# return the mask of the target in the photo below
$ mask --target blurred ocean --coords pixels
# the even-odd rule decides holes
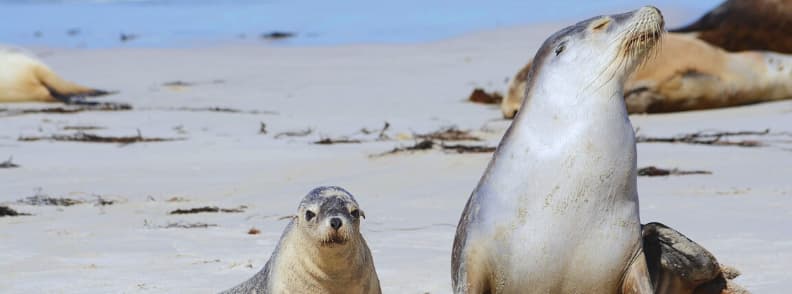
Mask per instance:
[[[590,16],[626,11],[645,5],[654,5],[662,9],[673,9],[697,16],[719,4],[721,0],[662,0],[654,1],[632,0],[610,0],[588,1],[556,0],[534,1],[500,0],[483,1],[465,0],[450,1],[416,0],[383,1],[361,0],[340,1],[276,0],[247,1],[243,0],[217,1],[159,0],[28,0],[0,0],[0,43],[27,46],[44,46],[100,48],[125,46],[146,47],[179,47],[232,42],[266,42],[285,45],[329,45],[355,43],[397,43],[430,41],[456,36],[470,32],[539,22],[556,21],[573,22]],[[293,32],[297,36],[275,42],[262,40],[259,35],[273,31]],[[129,38],[125,43],[121,41],[122,33]]]

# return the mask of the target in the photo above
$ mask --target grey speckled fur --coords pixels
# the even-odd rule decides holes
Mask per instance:
[[[300,225],[300,215],[296,215],[289,223],[284,230],[277,246],[274,250],[270,258],[262,270],[246,281],[228,290],[221,292],[221,294],[254,294],[274,293],[274,284],[278,282],[273,281],[274,273],[278,270],[279,258],[283,258],[282,253],[284,246],[291,246],[285,243],[288,239],[297,237],[297,230],[293,230]],[[319,204],[320,209],[317,213],[317,219],[321,219],[323,215],[329,213],[333,216],[338,216],[340,212],[347,217],[351,217],[348,211],[347,205],[351,203],[356,207],[359,207],[353,196],[347,191],[342,188],[329,186],[331,187],[321,187],[314,189],[306,195],[300,203],[298,210],[301,211],[312,205]],[[370,271],[373,276],[375,283],[369,285],[373,287],[379,294],[379,283],[374,270],[370,252],[362,237],[356,229],[355,233],[361,242],[356,245],[347,245],[350,246],[360,246],[357,250],[364,253],[370,268],[364,268],[363,271]],[[305,243],[301,243],[306,246],[314,246],[313,244]],[[360,216],[365,217],[361,210]],[[360,220],[355,220],[356,223]]]

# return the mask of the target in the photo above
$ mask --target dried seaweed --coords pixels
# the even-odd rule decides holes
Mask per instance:
[[[361,128],[360,132],[365,135],[369,135],[374,133],[378,133],[378,137],[377,140],[380,141],[391,139],[387,136],[386,132],[390,127],[390,123],[386,121],[385,123],[384,121],[384,126],[379,130],[370,130],[366,128]]]
[[[375,157],[407,152],[423,150],[429,150],[433,148],[436,143],[431,140],[423,140],[416,142],[413,146],[400,147],[396,147],[390,151],[370,156]]]
[[[171,222],[164,226],[160,226],[160,228],[181,228],[185,229],[202,228],[216,227],[219,226],[215,224],[199,223],[195,223],[175,222]]]
[[[13,163],[13,157],[9,157],[9,159],[3,162],[0,162],[0,168],[16,168],[21,167],[17,164]]]
[[[751,147],[759,147],[764,145],[761,142],[754,140],[729,141],[724,139],[731,136],[744,136],[753,135],[760,136],[769,134],[771,130],[767,129],[763,131],[750,131],[728,132],[698,132],[689,134],[685,134],[673,137],[658,137],[636,136],[636,143],[677,143],[692,144],[709,145],[728,146]]]
[[[18,141],[28,142],[33,141],[47,140],[56,141],[78,142],[95,143],[109,143],[128,144],[144,142],[162,142],[184,140],[181,138],[171,138],[149,137],[143,137],[139,130],[137,136],[104,136],[92,134],[84,132],[80,132],[70,135],[57,134],[49,136],[39,136],[19,137]]]
[[[462,145],[456,144],[458,145],[440,145],[444,151],[453,151],[457,153],[490,153],[495,151],[496,147],[491,146],[477,145]]]
[[[98,103],[94,105],[69,105],[47,108],[32,108],[18,109],[0,108],[0,117],[5,116],[14,116],[28,114],[72,114],[81,112],[100,111],[128,111],[133,109],[131,105],[123,103]]]
[[[64,125],[63,130],[84,131],[95,130],[100,130],[104,129],[104,127],[94,126],[65,126]]]
[[[18,203],[36,206],[62,206],[66,207],[85,203],[85,201],[77,199],[67,198],[57,198],[48,196],[43,194],[37,193],[36,195],[25,198],[17,201]]]
[[[704,174],[713,174],[710,171],[698,170],[685,171],[674,168],[675,169],[666,169],[658,168],[654,166],[648,166],[638,170],[638,176],[647,176],[651,177],[660,176],[681,175]]]
[[[425,134],[416,134],[415,137],[419,139],[428,140],[451,141],[480,141],[481,139],[470,134],[470,131],[466,131],[460,130],[453,126],[451,127],[444,128],[437,131]]]
[[[274,136],[275,139],[278,139],[282,137],[302,137],[310,135],[313,131],[310,127],[308,129],[296,131],[291,131],[283,132],[279,133]]]
[[[194,208],[188,209],[179,209],[171,211],[169,214],[173,215],[180,214],[187,214],[208,213],[242,213],[248,207],[244,206],[240,206],[239,208],[221,208],[215,207],[205,206],[203,207]]]
[[[275,111],[255,110],[242,110],[233,108],[225,107],[213,106],[215,107],[177,107],[155,108],[142,108],[145,110],[170,111],[200,112],[215,112],[222,113],[245,114],[279,114]]]
[[[21,213],[9,207],[5,206],[0,206],[0,217],[4,217],[9,216],[9,217],[22,216],[28,216],[32,214],[25,213]]]
[[[358,144],[362,142],[360,140],[344,138],[333,139],[331,138],[324,138],[322,139],[313,143],[316,144],[322,145],[343,144]]]

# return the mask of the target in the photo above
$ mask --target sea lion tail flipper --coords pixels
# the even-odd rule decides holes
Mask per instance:
[[[643,251],[639,251],[627,268],[622,279],[621,289],[620,294],[651,294],[655,293],[652,285],[651,280],[647,266],[647,262]]]
[[[658,294],[673,293],[717,294],[726,293],[743,293],[740,287],[728,281],[739,275],[738,271],[728,268],[725,272],[711,253],[701,246],[677,231],[660,223],[649,223],[643,226],[643,239],[647,262],[652,276],[652,282]]]
[[[37,66],[35,72],[37,77],[41,82],[50,92],[55,99],[68,104],[90,104],[85,102],[82,98],[101,96],[117,93],[113,91],[108,91],[90,88],[65,80],[59,76],[46,66]]]

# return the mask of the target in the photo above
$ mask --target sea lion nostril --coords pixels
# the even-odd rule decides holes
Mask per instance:
[[[342,222],[341,219],[335,217],[330,220],[330,224],[333,229],[337,230],[342,226]]]

